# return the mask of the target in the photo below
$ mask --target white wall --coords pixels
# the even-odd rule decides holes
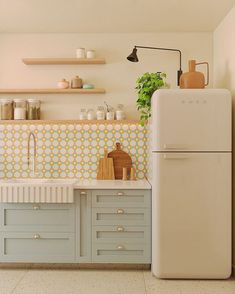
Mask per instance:
[[[235,28],[235,5],[233,8],[217,28],[214,33],[214,87],[218,87],[225,88],[229,89],[232,93],[233,99],[233,115],[235,112]],[[235,251],[235,218],[234,216],[233,225],[233,236],[234,240],[233,245],[233,252]],[[233,151],[234,153],[235,133],[235,120],[233,120]],[[235,267],[235,254],[233,253],[233,266]],[[235,158],[233,155],[233,170],[235,166]],[[235,173],[233,173],[233,183],[235,179]],[[233,212],[235,211],[235,201],[233,201],[234,205]]]
[[[199,61],[209,61],[212,70],[212,33],[156,33],[152,34],[0,34],[0,88],[51,88],[56,87],[56,82],[62,78],[70,79],[75,75],[79,75],[87,81],[93,83],[98,87],[104,87],[108,92],[104,95],[20,95],[23,97],[40,97],[44,102],[43,108],[43,119],[54,119],[58,118],[65,119],[77,119],[80,107],[96,107],[106,101],[115,107],[119,102],[124,104],[129,118],[137,118],[138,115],[135,109],[135,101],[137,97],[135,90],[135,84],[136,78],[146,72],[166,71],[168,77],[168,81],[173,89],[176,87],[176,74],[179,62],[179,58],[177,52],[167,52],[152,50],[139,50],[139,56],[140,62],[136,64],[127,61],[126,57],[131,52],[134,45],[177,48],[182,50],[183,64],[184,71],[187,70],[187,63],[189,59],[195,59]],[[21,58],[26,57],[75,57],[75,52],[78,47],[92,48],[96,50],[98,56],[106,58],[107,65],[97,65],[81,66],[77,65],[51,66],[26,66],[21,62]],[[10,95],[0,95],[0,97],[19,97]]]

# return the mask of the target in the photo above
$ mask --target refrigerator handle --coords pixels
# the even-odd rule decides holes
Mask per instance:
[[[189,159],[190,156],[186,154],[165,154],[164,157],[165,160],[180,160]]]
[[[185,149],[189,149],[189,146],[188,145],[180,144],[165,144],[163,145],[164,149],[167,149],[178,150],[176,149],[180,150]]]

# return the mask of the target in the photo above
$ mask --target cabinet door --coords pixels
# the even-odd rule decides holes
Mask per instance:
[[[151,199],[151,194],[149,190],[124,190],[121,189],[117,190],[96,190],[92,191],[92,207],[98,207],[102,208],[109,207],[128,207],[135,208],[133,207],[140,208],[149,208]]]
[[[1,262],[46,262],[44,263],[53,262],[74,262],[75,251],[74,249],[75,245],[74,238],[74,234],[70,233],[46,233],[38,231],[34,233],[30,232],[25,233],[17,232],[0,232],[0,252]]]
[[[10,231],[21,232],[27,232],[29,231],[33,232],[37,231],[52,232],[74,232],[74,220],[75,210],[73,204],[53,204],[30,203],[26,204],[0,204],[0,230],[10,232]]]
[[[91,262],[91,241],[92,243],[91,236],[91,192],[86,190],[75,190],[75,194],[76,214],[76,258],[77,262],[82,263],[87,263]]]

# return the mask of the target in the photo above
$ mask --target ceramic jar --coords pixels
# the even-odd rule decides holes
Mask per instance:
[[[95,51],[93,50],[87,50],[86,55],[87,58],[90,59],[95,58]]]
[[[83,85],[82,80],[79,76],[74,77],[71,81],[71,88],[75,88],[74,89],[78,88],[82,88]]]
[[[61,89],[65,89],[69,88],[69,81],[65,80],[67,79],[63,79],[57,83],[57,87]]]
[[[79,48],[76,50],[76,54],[77,58],[85,58],[85,48]]]

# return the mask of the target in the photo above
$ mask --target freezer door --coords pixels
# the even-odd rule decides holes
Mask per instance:
[[[176,153],[158,154],[154,153],[153,158],[154,170],[152,214],[153,218],[152,226],[153,230],[152,235],[152,268],[153,274],[160,278],[219,279],[229,278],[231,271],[231,154],[227,153],[223,154],[209,153],[211,154],[193,153]]]
[[[157,90],[152,97],[152,119],[151,123],[152,139],[152,151],[172,151],[176,150],[187,151],[231,151],[231,95],[228,90],[216,89],[204,90],[200,89],[188,90]]]

